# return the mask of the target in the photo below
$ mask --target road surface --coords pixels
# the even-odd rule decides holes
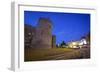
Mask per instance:
[[[66,54],[66,52],[58,55],[55,55],[47,57],[47,59],[57,60],[61,60],[72,59],[77,59],[90,58],[90,49],[88,48],[80,48],[82,49],[77,49],[71,52],[67,52]]]

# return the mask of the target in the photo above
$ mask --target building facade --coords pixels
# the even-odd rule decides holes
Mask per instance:
[[[25,48],[31,48],[38,49],[36,48],[41,49],[43,48],[44,49],[50,48],[54,48],[56,44],[56,36],[52,35],[52,23],[50,19],[46,18],[39,18],[38,22],[36,27],[31,26],[27,25],[25,25]]]

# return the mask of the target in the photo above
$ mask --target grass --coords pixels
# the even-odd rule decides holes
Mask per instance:
[[[26,62],[27,61],[32,61],[45,60],[49,60],[48,57],[61,54],[63,53],[72,52],[73,50],[74,49],[64,48],[54,48],[50,49],[25,49],[25,56],[24,54],[25,58],[24,56]]]

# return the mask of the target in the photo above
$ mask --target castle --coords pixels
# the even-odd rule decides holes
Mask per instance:
[[[40,49],[44,48],[42,49],[47,49],[56,47],[56,36],[54,35],[52,35],[52,27],[53,29],[52,21],[50,19],[46,18],[39,18],[38,22],[36,27],[34,27],[30,25],[25,24],[24,31],[25,31],[24,34],[25,38],[24,36],[24,42],[25,46],[23,47],[27,48]]]

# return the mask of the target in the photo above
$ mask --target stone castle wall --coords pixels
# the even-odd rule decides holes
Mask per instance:
[[[30,46],[30,47],[36,49],[36,48],[41,49],[53,48],[55,46],[56,42],[56,40],[52,39],[57,37],[53,37],[52,32],[52,23],[49,19],[45,18],[40,18],[38,22],[36,27],[35,27],[33,31],[32,29],[31,35],[32,33],[31,37],[30,41],[31,39]],[[29,34],[27,33],[25,32],[25,34]],[[29,37],[24,37],[27,38]],[[26,41],[26,40],[25,39],[25,41]],[[25,45],[26,45],[26,44],[25,43]]]

